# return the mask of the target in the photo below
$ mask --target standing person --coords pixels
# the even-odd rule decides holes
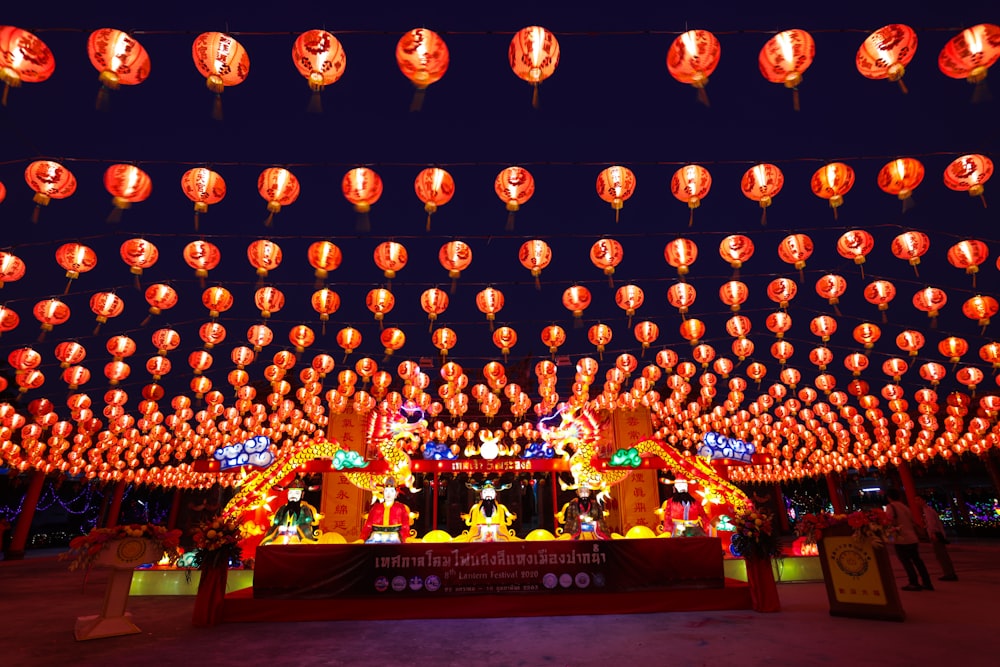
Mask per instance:
[[[958,578],[946,546],[948,542],[945,535],[944,527],[939,515],[924,499],[920,498],[917,503],[922,509],[923,519],[937,560],[944,574],[938,578],[942,581],[957,581]]]
[[[919,540],[915,527],[912,513],[906,504],[902,503],[900,494],[897,489],[887,489],[886,494],[889,501],[885,510],[898,530],[894,538],[894,545],[897,556],[904,568],[908,578],[908,585],[901,587],[905,591],[934,590],[926,567],[919,554]],[[920,578],[918,583],[918,573]]]

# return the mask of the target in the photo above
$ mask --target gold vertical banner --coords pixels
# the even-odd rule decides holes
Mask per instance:
[[[342,472],[325,473],[322,488],[321,512],[323,516],[320,525],[324,533],[339,533],[348,543],[360,539],[360,530],[369,502],[369,493],[352,484]],[[365,416],[352,412],[341,414],[331,414],[329,418],[328,439],[340,444],[342,448],[352,450],[363,454],[365,446]]]
[[[613,506],[615,509],[609,517],[609,525],[618,525],[620,533],[625,534],[634,526],[645,526],[655,533],[659,520],[655,513],[659,506],[658,481],[656,471],[652,469],[637,469],[612,489]],[[614,443],[613,450],[626,449],[643,440],[651,437],[653,429],[649,410],[644,408],[633,410],[617,410],[613,413],[612,428]]]

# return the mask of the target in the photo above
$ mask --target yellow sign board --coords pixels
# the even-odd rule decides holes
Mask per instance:
[[[850,536],[845,537],[824,537],[825,557],[829,567],[831,590],[838,602],[883,606],[888,604],[886,593],[874,551],[870,543],[857,540]]]

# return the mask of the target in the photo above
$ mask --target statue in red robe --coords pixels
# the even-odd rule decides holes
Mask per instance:
[[[663,483],[673,484],[673,494],[655,513],[662,517],[661,532],[667,533],[674,537],[688,537],[705,536],[709,534],[708,521],[701,499],[691,494],[688,489],[689,481],[680,477]]]
[[[361,531],[361,540],[367,543],[398,543],[405,542],[410,535],[410,514],[408,506],[397,500],[397,491],[391,477],[386,483],[382,493],[382,501],[374,504],[369,512]]]

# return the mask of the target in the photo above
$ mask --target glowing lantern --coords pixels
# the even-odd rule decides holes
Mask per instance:
[[[989,254],[989,248],[984,242],[976,240],[966,240],[955,244],[947,251],[947,258],[950,264],[956,268],[965,269],[966,273],[972,276],[972,287],[976,287],[976,275],[979,269],[979,265],[983,264],[987,259]]]
[[[783,239],[779,244],[778,251],[779,258],[783,261],[794,266],[800,273],[800,279],[802,279],[801,273],[806,264],[806,260],[810,257],[813,252],[814,248],[811,238],[805,234],[790,234]]]
[[[247,340],[253,347],[254,352],[259,352],[273,341],[273,331],[267,326],[263,324],[257,324],[250,327],[247,333]]]
[[[146,319],[142,322],[142,326],[147,325],[152,316],[160,315],[163,310],[167,310],[175,306],[178,301],[178,295],[175,289],[168,285],[157,283],[149,286],[145,291],[145,298],[149,306],[149,314]]]
[[[881,336],[881,329],[876,325],[868,322],[864,322],[854,327],[853,336],[855,341],[863,345],[866,350],[870,350]]]
[[[871,33],[860,46],[855,59],[856,68],[866,78],[878,80],[883,79],[898,82],[903,93],[908,92],[902,79],[906,67],[915,55],[918,41],[915,31],[909,26],[902,24],[890,24]]]
[[[323,324],[321,333],[325,334],[325,324],[334,313],[339,309],[341,301],[339,295],[335,292],[327,288],[322,288],[314,292],[311,298],[311,304],[314,310],[318,313]]]
[[[921,162],[913,158],[900,158],[889,162],[879,171],[877,182],[880,189],[889,194],[896,195],[903,203],[903,211],[912,206],[911,192],[921,183],[924,176],[924,168]]]
[[[176,349],[179,345],[181,340],[178,332],[172,329],[166,328],[155,330],[151,337],[151,342],[156,349],[159,356],[164,356],[170,351]]]
[[[448,271],[448,275],[452,280],[452,292],[454,292],[459,278],[462,271],[468,268],[472,260],[472,251],[470,246],[464,242],[456,240],[446,243],[440,248],[438,256],[440,264]]]
[[[782,339],[787,331],[791,328],[792,322],[792,318],[785,311],[776,311],[768,315],[765,321],[765,325],[768,330],[775,334],[778,339]]]
[[[891,250],[894,256],[898,258],[907,260],[914,269],[915,275],[918,275],[916,267],[920,264],[920,258],[929,250],[930,242],[929,238],[925,233],[914,231],[910,231],[897,235],[894,239],[891,245]]]
[[[679,82],[691,85],[698,90],[698,99],[707,106],[708,100],[705,88],[721,57],[721,46],[717,38],[708,30],[689,30],[675,38],[666,56],[666,66],[672,77]]]
[[[835,319],[828,315],[821,315],[812,319],[810,323],[810,331],[815,335],[820,338],[822,342],[828,342],[837,329],[837,323]]]
[[[184,248],[184,262],[194,270],[194,274],[198,279],[203,288],[205,285],[205,280],[208,276],[208,272],[217,267],[222,259],[222,253],[216,245],[208,241],[198,240],[187,244]]]
[[[60,367],[64,369],[69,367],[69,366],[82,363],[86,358],[86,348],[81,344],[75,341],[65,341],[57,345],[54,350],[54,356],[61,362]]]
[[[573,285],[563,291],[562,303],[566,309],[572,312],[575,322],[574,326],[578,327],[582,327],[582,315],[584,310],[591,305],[592,297],[590,291],[585,287],[577,285]]]
[[[6,106],[9,87],[20,87],[22,82],[35,83],[47,80],[55,70],[55,59],[46,44],[36,36],[28,31],[11,26],[0,26],[0,80],[5,84],[0,105]]]
[[[984,380],[984,374],[980,369],[973,367],[966,367],[959,370],[956,374],[956,380],[961,384],[969,389],[974,394],[976,387]]]
[[[903,351],[907,352],[909,356],[916,356],[925,343],[925,338],[923,334],[914,330],[906,330],[897,335],[896,340],[897,347]]]
[[[447,293],[435,287],[425,290],[421,295],[420,301],[421,307],[428,314],[428,318],[430,322],[429,331],[433,330],[433,325],[438,316],[446,310],[449,304],[449,297]]]
[[[366,306],[374,315],[375,320],[380,323],[380,329],[385,314],[391,311],[395,304],[395,297],[388,289],[382,288],[377,288],[369,291],[366,297]]]
[[[181,177],[181,187],[186,197],[194,203],[194,227],[197,232],[199,228],[199,215],[208,211],[208,206],[218,203],[226,196],[226,185],[224,179],[216,172],[204,167],[190,169]]]
[[[338,333],[336,339],[338,344],[345,352],[344,360],[361,344],[362,338],[361,333],[352,327],[343,327]]]
[[[682,337],[690,342],[692,346],[697,345],[704,334],[705,330],[705,324],[699,319],[692,318],[683,321],[680,326],[679,330]]]
[[[603,353],[606,347],[612,340],[613,334],[611,327],[601,323],[590,326],[588,333],[588,339],[595,347],[601,359],[603,360]]]
[[[197,68],[206,79],[207,88],[215,95],[212,117],[217,120],[223,120],[221,95],[226,86],[234,86],[243,82],[248,75],[250,63],[248,55],[242,45],[231,36],[218,32],[206,32],[197,36],[193,42],[192,51],[193,60]]]
[[[94,331],[95,335],[100,325],[106,323],[109,318],[116,317],[122,313],[124,309],[124,301],[112,292],[98,292],[93,295],[90,300],[90,307],[97,317],[98,326]]]
[[[341,188],[345,199],[353,205],[358,215],[357,231],[370,231],[370,224],[368,216],[372,204],[376,203],[382,194],[383,188],[381,177],[372,169],[365,167],[358,167],[348,171],[342,179]]]
[[[455,184],[451,175],[443,169],[434,167],[422,170],[415,179],[414,188],[418,199],[424,203],[424,209],[427,214],[426,231],[430,231],[431,223],[431,215],[437,211],[438,207],[442,206],[451,200],[455,192]]]
[[[517,166],[512,166],[506,168],[499,173],[494,182],[494,188],[497,195],[505,204],[508,214],[506,229],[510,232],[514,227],[514,217],[519,208],[531,198],[535,189],[534,178],[527,169]]]
[[[983,333],[985,333],[985,328],[989,325],[991,318],[997,314],[998,310],[998,303],[996,299],[991,296],[985,296],[977,295],[968,299],[963,305],[962,309],[963,313],[967,318],[978,321],[979,326],[983,327]]]
[[[379,244],[375,249],[374,254],[374,261],[377,267],[382,270],[384,275],[389,281],[389,286],[391,289],[391,280],[395,277],[397,272],[406,266],[408,259],[408,255],[406,249],[402,244],[392,241],[388,241]]]
[[[1000,369],[1000,343],[996,342],[992,342],[982,345],[979,351],[980,357],[984,361],[991,364],[995,370]]]
[[[604,238],[594,243],[590,251],[590,259],[595,266],[603,270],[609,279],[609,286],[613,286],[613,276],[616,266],[623,260],[623,249],[620,243],[613,239]]]
[[[209,314],[212,319],[218,318],[222,312],[229,310],[232,306],[234,302],[233,296],[228,289],[220,286],[212,286],[203,291],[202,299],[203,305],[209,309]]]
[[[895,298],[896,292],[896,288],[891,282],[884,280],[876,280],[866,286],[863,293],[866,300],[870,303],[877,306],[882,313],[883,322],[888,321],[885,312],[888,308],[889,303]]]
[[[551,354],[555,355],[561,345],[565,343],[566,338],[566,334],[562,327],[555,325],[550,325],[543,328],[541,332],[541,340],[548,348]]]
[[[946,375],[946,370],[941,364],[934,362],[929,362],[922,365],[919,370],[921,378],[930,383],[932,387],[936,387]]]
[[[11,367],[18,371],[27,371],[38,367],[42,362],[42,355],[37,351],[30,347],[24,347],[11,351],[8,356],[8,361]]]
[[[449,351],[454,347],[457,342],[457,335],[451,328],[443,327],[433,331],[432,336],[432,344],[439,349],[439,353],[442,359],[446,358]]]
[[[929,286],[916,292],[913,298],[913,304],[917,309],[928,313],[929,318],[936,318],[939,314],[940,309],[947,303],[947,294],[942,290],[938,288]]]
[[[669,303],[674,307],[677,308],[683,319],[696,298],[696,290],[691,284],[683,282],[672,284],[667,293]]]
[[[759,362],[753,362],[747,366],[746,373],[747,377],[748,377],[756,382],[758,386],[766,374],[766,366]]]
[[[36,205],[32,215],[32,222],[38,222],[40,208],[47,205],[53,199],[63,199],[69,197],[76,191],[77,183],[74,175],[66,168],[57,162],[46,160],[31,162],[25,170],[25,179],[30,188],[35,192],[33,199]]]
[[[384,355],[389,356],[402,347],[405,343],[405,333],[401,330],[395,327],[391,327],[383,330],[380,336],[380,340],[384,348]]]
[[[69,390],[76,390],[82,385],[88,383],[91,377],[90,371],[85,367],[76,365],[76,366],[67,367],[63,372],[61,378],[68,386]],[[162,359],[159,356],[155,359]]]
[[[262,279],[267,277],[268,273],[280,266],[283,256],[280,246],[272,241],[264,239],[259,239],[249,244],[247,251],[248,259],[250,263],[256,270],[257,275]]]
[[[833,162],[822,167],[813,174],[811,181],[811,190],[818,197],[828,200],[834,214],[834,218],[837,219],[837,210],[843,203],[843,199],[853,186],[855,179],[854,170],[846,164],[838,162]]]
[[[540,289],[540,282],[539,278],[542,270],[550,264],[552,257],[552,252],[550,247],[545,241],[534,239],[525,242],[519,247],[518,258],[522,266],[530,270],[531,274],[535,279],[535,283],[536,289]]]
[[[861,267],[861,277],[864,278],[864,272],[863,265],[866,261],[866,257],[872,250],[874,246],[874,240],[871,234],[863,230],[849,230],[840,236],[837,243],[837,251],[843,257],[847,259],[852,259],[855,263]]]
[[[46,332],[52,331],[54,326],[65,323],[69,318],[71,313],[69,306],[57,299],[50,298],[45,300],[40,301],[34,306],[33,311],[34,316],[41,324],[42,336]]]
[[[1000,58],[1000,26],[989,24],[979,24],[963,31],[949,40],[939,54],[938,63],[940,70],[948,77],[958,79],[965,78],[969,83],[978,84],[986,78],[988,69]]]
[[[943,356],[948,357],[950,362],[954,364],[958,363],[961,357],[968,352],[968,343],[960,337],[951,336],[939,341],[938,350]]]
[[[479,310],[486,315],[491,331],[493,331],[493,325],[496,315],[504,306],[504,296],[501,291],[492,287],[488,287],[478,293],[476,297],[476,303]]]
[[[641,343],[643,353],[658,339],[659,333],[659,328],[655,323],[647,320],[637,323],[633,332],[637,341]]]
[[[644,293],[642,289],[635,285],[629,284],[621,287],[616,291],[615,302],[618,307],[625,311],[628,318],[628,326],[631,327],[631,319],[635,312],[644,303]]]
[[[509,46],[508,55],[509,64],[515,75],[533,86],[532,106],[538,108],[538,85],[553,74],[559,62],[560,50],[556,37],[546,29],[538,26],[529,26],[518,31],[514,36]]]
[[[744,173],[741,183],[741,190],[746,197],[759,203],[762,210],[761,224],[766,226],[766,210],[771,204],[773,199],[782,189],[784,178],[782,171],[775,165],[767,163],[762,163],[754,166]]]
[[[91,63],[100,74],[99,79],[102,86],[97,99],[97,108],[104,111],[107,107],[108,99],[108,91],[118,89],[120,85],[136,85],[142,83],[148,77],[150,70],[150,58],[143,46],[132,36],[123,31],[110,28],[102,28],[92,32],[88,39],[87,49]]]
[[[729,335],[735,338],[742,338],[750,333],[752,326],[750,319],[742,315],[734,315],[726,321],[726,330]]]
[[[261,317],[265,319],[270,318],[271,314],[280,311],[285,302],[284,294],[277,288],[268,286],[257,289],[254,295],[254,301],[256,306],[260,311]]]
[[[422,107],[423,99],[427,87],[441,79],[446,72],[449,64],[449,52],[443,39],[436,33],[425,28],[415,28],[404,34],[397,43],[395,53],[397,63],[403,75],[413,83],[415,90],[409,111],[419,111]]]
[[[506,361],[508,355],[511,349],[517,342],[517,334],[515,330],[508,326],[496,328],[493,334],[492,339],[494,345],[500,349]]]
[[[780,308],[784,309],[788,307],[789,302],[794,298],[797,293],[797,285],[793,280],[786,278],[776,278],[769,283],[767,290],[767,295],[773,302],[778,303]]]
[[[770,352],[773,357],[783,366],[794,353],[794,346],[786,340],[779,340],[771,344]]]
[[[748,299],[749,289],[745,283],[736,280],[732,280],[725,283],[720,287],[719,294],[720,299],[724,304],[729,306],[732,312],[739,312],[741,305]]]
[[[689,271],[689,266],[696,261],[698,255],[698,251],[696,243],[690,239],[678,238],[665,245],[664,254],[665,259],[669,265],[677,269],[678,275],[683,278]]]
[[[743,263],[752,257],[754,252],[754,245],[751,239],[744,235],[735,234],[727,236],[720,242],[719,251],[720,257],[730,265],[737,274]]]
[[[152,190],[152,183],[150,177],[144,171],[133,165],[123,164],[110,165],[105,172],[104,179],[105,188],[112,196],[113,209],[107,220],[109,222],[119,222],[123,211],[135,203],[141,202],[148,198]]]
[[[701,201],[710,191],[712,180],[708,170],[698,165],[686,165],[676,171],[671,180],[671,192],[678,200],[687,203],[690,210],[689,226],[693,225],[693,219],[694,209],[699,207]]]
[[[893,381],[898,383],[903,375],[909,370],[909,364],[902,359],[894,357],[883,362],[882,371],[885,375],[889,376]]]
[[[292,60],[298,72],[307,79],[308,85],[313,94],[307,110],[314,113],[323,111],[320,94],[325,86],[333,84],[340,79],[346,68],[346,55],[340,42],[334,35],[324,30],[315,29],[303,32],[295,40],[292,51]]]
[[[604,201],[610,203],[615,213],[615,222],[619,222],[619,213],[625,202],[633,195],[636,185],[636,180],[633,172],[628,168],[621,166],[611,166],[601,171],[597,178],[596,187],[598,196]]]
[[[816,291],[819,296],[826,299],[830,305],[834,306],[836,314],[840,314],[837,306],[839,303],[839,297],[845,293],[847,285],[846,281],[841,275],[831,273],[823,275],[817,280],[816,287]]]
[[[815,53],[815,45],[812,37],[806,30],[793,29],[778,33],[766,42],[759,54],[758,62],[761,73],[769,82],[782,84],[793,91],[793,109],[799,111],[798,85],[802,82],[802,75],[812,63]]]
[[[199,337],[203,340],[205,350],[210,350],[225,340],[227,331],[223,325],[214,321],[209,321],[199,327]]]
[[[265,221],[265,226],[271,227],[273,216],[281,210],[282,206],[287,206],[295,202],[300,193],[300,187],[298,179],[287,169],[276,167],[272,167],[263,170],[258,178],[258,192],[267,203],[268,216]]]
[[[944,173],[944,183],[951,190],[968,192],[970,196],[976,196],[980,197],[985,208],[986,204],[984,193],[984,184],[993,174],[993,163],[991,159],[981,154],[968,154],[955,159],[949,164]]]
[[[144,270],[153,267],[158,260],[159,254],[157,247],[153,243],[141,238],[135,238],[125,241],[120,248],[120,255],[125,264],[130,267],[130,271],[135,277],[136,286],[139,287],[139,280]]]
[[[869,358],[865,355],[861,353],[853,353],[846,356],[844,360],[844,366],[856,377],[860,376],[863,371],[867,369],[870,364]]]
[[[97,255],[89,246],[74,242],[61,245],[55,252],[56,261],[66,272],[66,277],[68,281],[64,294],[68,294],[71,282],[79,277],[80,273],[88,272],[97,266]],[[21,264],[21,275],[24,271],[23,264]]]
[[[289,333],[289,339],[298,354],[302,354],[306,348],[311,346],[315,341],[315,335],[312,329],[305,325],[300,325],[293,326]]]

